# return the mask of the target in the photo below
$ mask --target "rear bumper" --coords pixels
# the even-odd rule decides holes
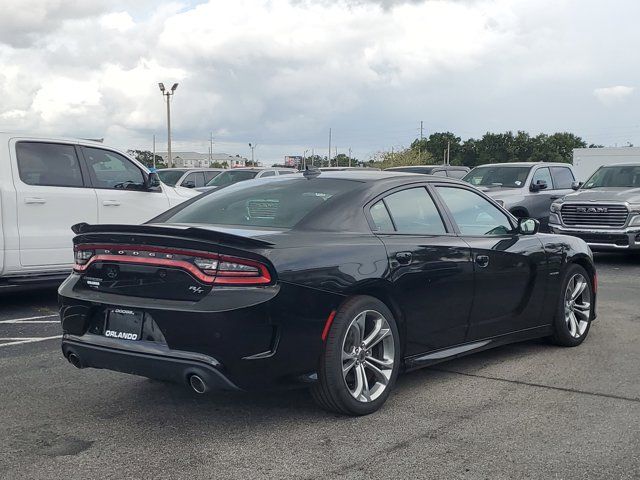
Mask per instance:
[[[91,344],[73,339],[70,335],[65,335],[62,342],[63,355],[67,358],[72,354],[78,356],[80,368],[101,368],[136,375],[188,385],[190,375],[197,375],[201,377],[208,388],[224,390],[239,390],[239,387],[232,382],[215,366],[220,364],[214,359],[203,358],[198,360],[180,352],[172,352],[170,356],[157,355],[138,351],[124,350]]]
[[[549,226],[553,233],[569,235],[577,237],[582,239],[594,250],[622,251],[629,250],[640,250],[640,227],[632,227],[621,229],[598,229],[583,227],[574,227],[568,228],[558,224],[550,223]]]

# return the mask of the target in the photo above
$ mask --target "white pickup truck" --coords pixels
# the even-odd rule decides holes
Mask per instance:
[[[170,187],[159,182],[158,177],[140,163],[117,150],[96,142],[83,140],[15,135],[0,132],[0,290],[27,285],[61,281],[70,272],[73,260],[71,225],[81,222],[96,224],[122,223],[135,224],[141,223],[200,193],[181,187]]]

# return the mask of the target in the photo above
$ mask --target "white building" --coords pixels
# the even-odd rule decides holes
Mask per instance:
[[[247,159],[237,155],[235,156],[223,153],[213,153],[213,154],[184,151],[172,151],[173,162],[172,166],[176,168],[205,168],[209,167],[211,163],[217,162],[221,164],[226,164],[227,168],[234,168],[246,166]],[[163,162],[167,163],[168,156],[167,152],[158,152],[157,155],[162,156]]]
[[[577,176],[577,180],[584,181],[602,165],[632,163],[640,163],[640,147],[605,147],[603,148],[581,148],[573,149],[573,165]]]

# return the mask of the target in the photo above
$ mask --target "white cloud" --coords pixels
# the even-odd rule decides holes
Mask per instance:
[[[593,93],[600,102],[606,106],[610,106],[618,104],[625,101],[634,91],[634,87],[618,85],[619,86],[614,86],[595,89]]]
[[[640,15],[640,2],[622,0],[617,12],[601,7],[597,0],[425,0],[211,0],[200,4],[117,0],[92,2],[52,0],[5,0],[0,18],[0,130],[35,130],[88,137],[103,137],[124,147],[149,147],[153,132],[164,138],[165,110],[157,83],[181,83],[172,102],[174,141],[205,150],[210,130],[238,154],[249,141],[260,143],[260,154],[277,161],[286,145],[324,148],[327,129],[332,126],[338,148],[354,147],[361,155],[391,145],[408,145],[416,135],[418,122],[424,120],[427,133],[449,129],[464,137],[479,135],[488,130],[527,129],[532,131],[573,130],[580,134],[581,128],[596,132],[607,121],[597,114],[593,94],[603,103],[619,105],[619,121],[637,123],[632,113],[638,107],[636,97],[616,86],[593,91],[592,84],[609,85],[639,81],[640,67],[620,46],[640,43],[640,32],[631,20]],[[584,27],[596,20],[601,27],[597,31]]]

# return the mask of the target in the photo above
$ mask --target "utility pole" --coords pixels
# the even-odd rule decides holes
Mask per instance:
[[[311,150],[312,151],[311,158],[311,165],[314,166],[314,161],[315,153],[314,153],[315,151],[313,147]]]
[[[447,144],[447,149],[446,164],[449,165],[450,165],[450,141],[448,141]]]
[[[170,100],[178,86],[178,83],[174,83],[170,90],[166,90],[164,85],[161,81],[158,85],[163,96],[166,97],[167,115],[167,146],[168,162],[168,166],[170,169],[173,165],[172,153],[171,148],[171,131],[170,108]]]
[[[392,145],[391,150],[391,160],[392,166],[395,164],[394,159],[394,148]]]
[[[421,165],[422,161],[422,149],[423,131],[423,121],[420,121],[420,135],[419,152],[419,162]]]
[[[156,149],[155,134],[153,134],[153,154],[152,163],[154,170],[156,167]]]
[[[348,156],[349,154],[348,162],[349,160],[349,165],[347,166],[351,167],[352,165],[352,158],[351,160],[352,150],[350,146],[348,152],[349,152]]]
[[[329,132],[329,137],[328,156],[328,167],[331,167],[331,141],[332,131],[330,127]]]
[[[213,134],[211,131],[210,136],[210,151],[209,160],[210,164],[212,163],[213,159]]]
[[[303,169],[306,169],[306,154],[309,150],[310,149],[305,149],[303,153]]]

